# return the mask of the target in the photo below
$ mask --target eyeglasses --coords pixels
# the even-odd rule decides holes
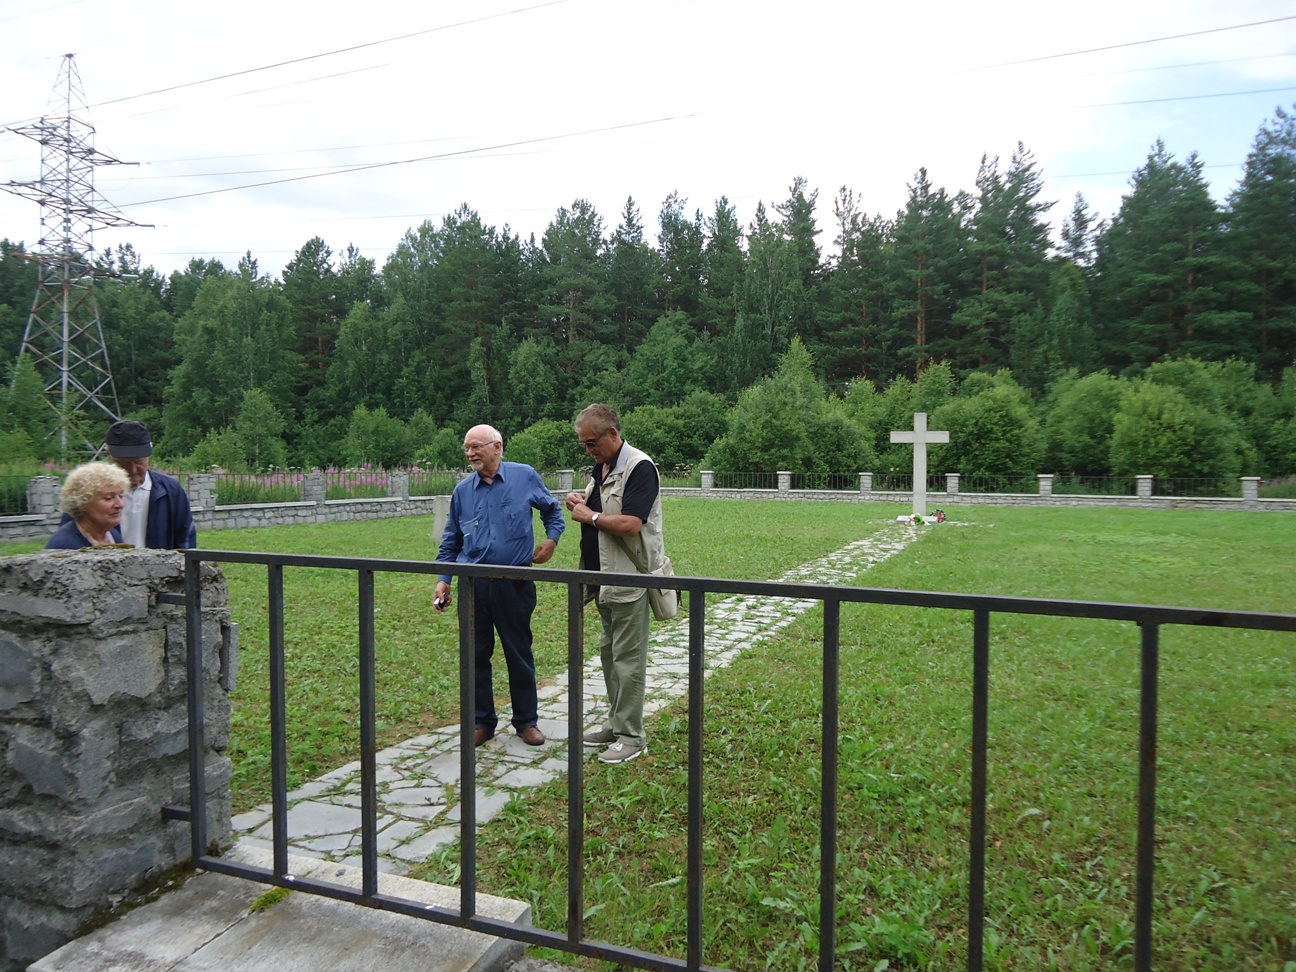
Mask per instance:
[[[467,454],[473,452],[479,452],[487,449],[496,443],[492,442],[483,442],[481,443],[465,443],[462,450]]]
[[[578,440],[580,445],[585,449],[588,450],[592,448],[611,430],[607,429],[592,439],[586,439]]]

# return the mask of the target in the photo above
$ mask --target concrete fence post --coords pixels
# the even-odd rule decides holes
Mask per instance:
[[[216,476],[212,473],[193,473],[186,477],[186,491],[189,497],[191,505],[206,510],[213,510],[216,506]]]
[[[1259,487],[1261,483],[1261,477],[1241,477],[1241,490],[1245,508],[1250,509],[1257,509],[1259,505],[1258,501],[1259,497]]]
[[[700,472],[701,484],[701,488],[704,492],[712,490],[715,484],[715,472],[712,470],[703,470]]]
[[[873,473],[869,472],[861,472],[859,475],[859,487],[861,495],[867,495],[872,492],[873,484]]]
[[[558,492],[563,495],[573,490],[573,486],[575,471],[571,469],[558,470]]]
[[[431,535],[431,539],[434,549],[439,549],[440,544],[444,533],[450,507],[450,495],[438,495],[433,497],[433,515],[434,521]]]
[[[302,482],[302,502],[324,503],[326,498],[326,489],[323,474],[316,469],[304,475]]]
[[[387,497],[396,498],[406,501],[410,499],[409,486],[409,472],[405,470],[397,470],[389,473],[387,488]]]
[[[785,493],[790,491],[792,475],[791,471],[777,471],[777,488],[779,492]]]
[[[952,495],[959,493],[960,483],[960,473],[945,473],[946,483],[946,493]]]
[[[1038,492],[1041,497],[1051,497],[1053,493],[1054,474],[1037,474],[1038,486]]]
[[[1136,475],[1136,494],[1138,499],[1150,499],[1152,496],[1152,491],[1153,475]]]
[[[37,476],[28,481],[26,493],[27,501],[27,510],[29,514],[52,514],[59,511],[59,501],[61,486],[59,478],[51,476]]]

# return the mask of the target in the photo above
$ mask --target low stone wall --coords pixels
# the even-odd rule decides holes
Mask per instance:
[[[193,517],[200,536],[205,532],[226,529],[339,522],[423,515],[431,515],[443,526],[449,507],[449,496],[419,496],[406,498],[394,497],[213,507],[193,506]],[[49,540],[62,520],[59,513],[0,518],[0,543],[16,543]],[[211,548],[219,545],[200,540],[200,545]],[[433,533],[439,538],[441,530],[438,526]]]
[[[449,505],[449,496],[422,496],[403,499],[394,497],[385,498],[268,504],[255,504],[194,510],[195,523],[199,531],[285,525],[351,521],[422,515],[445,515]]]
[[[0,970],[18,970],[71,940],[88,924],[138,893],[191,857],[188,823],[162,820],[162,806],[189,806],[189,784],[185,609],[175,596],[183,594],[184,557],[176,552],[109,548],[82,552],[52,551],[0,559],[0,794]],[[205,753],[208,835],[218,846],[230,843],[229,701],[237,660],[237,627],[230,622],[224,577],[213,565],[203,565]]]
[[[324,501],[323,481],[316,474],[303,485],[304,501],[215,507],[214,476],[205,474],[189,476],[187,484],[199,533],[224,529],[336,522],[423,515],[436,516],[431,536],[439,540],[449,508],[449,496],[409,496],[407,478],[393,478],[389,497]],[[982,505],[1052,507],[1131,507],[1145,509],[1184,509],[1296,511],[1296,499],[1263,499],[1258,497],[1259,477],[1242,477],[1239,497],[1168,497],[1152,495],[1153,476],[1138,476],[1137,495],[1120,496],[1056,494],[1052,491],[1054,476],[1038,475],[1039,493],[961,493],[958,474],[946,474],[946,492],[927,492],[928,506]],[[736,489],[714,488],[715,472],[701,471],[701,487],[663,487],[663,495],[708,498],[889,503],[911,506],[913,499],[909,491],[879,491],[872,488],[874,473],[860,473],[860,490],[791,490],[791,472],[779,472],[777,489]],[[35,477],[29,486],[28,507],[39,512],[25,516],[0,517],[0,544],[49,539],[62,517],[57,513],[58,481],[52,477]],[[573,486],[574,470],[561,470],[555,495],[560,501]],[[219,544],[199,541],[202,546],[212,548]]]

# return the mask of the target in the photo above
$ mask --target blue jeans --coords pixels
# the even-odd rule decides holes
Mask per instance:
[[[476,671],[475,716],[476,725],[493,732],[498,724],[494,701],[491,660],[495,647],[494,634],[498,632],[507,667],[512,708],[512,725],[518,730],[538,724],[538,702],[530,620],[536,604],[535,582],[493,578],[477,578],[473,581],[475,596],[475,659]]]

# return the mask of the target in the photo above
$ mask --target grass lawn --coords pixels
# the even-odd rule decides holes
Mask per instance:
[[[1132,965],[1139,634],[1125,623],[995,615],[991,625],[986,967],[992,969],[1107,969]],[[1155,968],[1296,971],[1296,635],[1165,626],[1162,630]],[[842,612],[838,940],[840,969],[955,969],[965,965],[972,622],[969,613],[844,604]],[[706,963],[735,969],[812,969],[816,960],[821,613],[813,611],[706,682]],[[863,577],[868,586],[1296,612],[1296,517],[1260,513],[955,507],[952,519]],[[625,767],[587,766],[586,895],[588,936],[683,957],[685,939],[684,878],[687,706],[684,699],[652,721],[650,753]],[[285,571],[291,786],[357,757],[355,575],[293,568]],[[665,502],[668,548],[678,573],[766,579],[894,523],[895,505],[670,499]],[[379,745],[457,720],[457,632],[454,617],[432,615],[429,578],[377,576]],[[559,781],[513,803],[478,835],[480,889],[532,902],[537,926],[562,930],[566,904],[566,781]],[[266,800],[269,786],[264,567],[226,565],[242,650],[232,738],[236,811]],[[353,524],[205,533],[206,547],[418,559],[434,557],[430,517]],[[537,666],[543,680],[565,669],[565,589],[542,584],[535,623]],[[431,880],[457,881],[457,850],[430,861],[420,872]],[[551,565],[575,567],[576,534],[567,535]],[[596,644],[598,620],[589,612],[586,645]]]

